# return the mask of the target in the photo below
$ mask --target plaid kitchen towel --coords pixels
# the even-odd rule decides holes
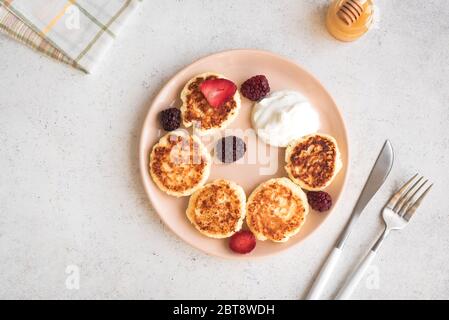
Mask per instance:
[[[0,31],[51,57],[68,64],[87,73],[91,72],[104,55],[126,19],[136,6],[138,0],[0,0]]]

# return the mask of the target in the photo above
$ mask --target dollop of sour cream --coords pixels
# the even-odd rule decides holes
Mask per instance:
[[[307,135],[315,133],[320,129],[320,118],[318,113],[308,100],[300,92],[286,90],[274,92],[259,102],[255,104],[252,114],[252,124],[258,135],[261,140],[270,145],[277,147],[285,147],[292,141]]]

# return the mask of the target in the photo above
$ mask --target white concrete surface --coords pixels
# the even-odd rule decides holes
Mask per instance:
[[[297,299],[303,296],[346,221],[383,141],[388,137],[396,147],[397,162],[388,182],[371,203],[352,236],[342,263],[326,294],[330,297],[382,228],[378,212],[391,191],[417,170],[434,181],[435,188],[409,227],[391,237],[382,250],[370,275],[355,294],[356,299],[449,299],[449,212],[447,184],[449,180],[449,19],[449,1],[420,1],[378,0],[382,18],[377,28],[359,41],[349,44],[339,43],[329,36],[323,24],[326,1],[266,0],[235,0],[229,1],[172,0],[144,2],[118,39],[95,75],[87,76],[38,54],[4,36],[0,39],[0,298],[149,298]],[[349,130],[352,155],[348,188],[332,217],[306,242],[276,257],[250,262],[226,261],[207,256],[182,242],[163,225],[152,209],[139,180],[137,150],[140,129],[150,102],[163,83],[183,66],[198,58],[214,52],[233,48],[256,48],[270,50],[295,60],[321,80],[342,108]],[[77,266],[80,276],[79,290],[69,290],[66,285],[70,265]]]

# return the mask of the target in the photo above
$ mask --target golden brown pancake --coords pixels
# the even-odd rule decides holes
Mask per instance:
[[[341,158],[337,143],[333,137],[323,134],[313,134],[294,141],[289,144],[286,151],[286,171],[291,179],[302,188],[311,191],[317,191],[322,190],[329,186],[340,170],[342,166]]]
[[[206,148],[196,136],[192,136],[183,131],[175,131],[164,136],[160,140],[153,148],[150,157],[150,173],[154,181],[159,188],[167,194],[179,197],[191,195],[206,182],[210,174],[211,158]]]
[[[241,229],[245,217],[246,207],[246,196],[242,188],[238,185],[230,181],[224,180],[217,180],[204,186],[193,194],[190,199],[188,208],[186,212],[188,218],[198,231],[211,238],[228,238]]]
[[[309,207],[305,193],[295,184],[289,178],[281,178],[277,179],[272,179],[262,184],[254,190],[248,199],[247,206],[247,224],[258,240],[270,240],[276,242],[286,242],[291,237],[299,232],[309,212]]]
[[[226,78],[218,74],[210,73],[205,73],[195,77],[188,82],[181,93],[182,104],[181,109],[183,123],[186,128],[194,125],[199,135],[203,135],[212,133],[217,130],[226,128],[238,115],[241,105],[240,93],[237,90],[235,94],[228,102],[224,103],[221,107],[215,108],[210,105],[200,90],[200,85],[203,81],[217,78],[224,79]]]

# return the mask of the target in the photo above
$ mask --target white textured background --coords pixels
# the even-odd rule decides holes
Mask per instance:
[[[397,162],[388,182],[371,203],[350,239],[348,249],[327,294],[332,294],[381,229],[379,210],[393,189],[417,170],[435,181],[435,188],[408,228],[392,235],[381,251],[371,278],[379,275],[379,289],[362,283],[355,298],[378,299],[449,298],[449,210],[447,188],[449,177],[449,1],[378,0],[382,18],[377,28],[357,42],[345,44],[332,40],[323,24],[326,1],[268,0],[172,0],[144,2],[118,39],[95,75],[87,76],[37,54],[5,37],[0,35],[0,298],[226,298],[252,298],[295,299],[303,296],[347,219],[379,149],[386,138],[390,138],[396,148]],[[349,129],[352,156],[348,187],[332,217],[305,243],[275,257],[252,262],[226,261],[207,256],[183,243],[162,224],[147,199],[139,179],[137,149],[141,126],[151,100],[167,79],[188,63],[210,53],[233,48],[255,48],[271,50],[296,61],[315,75],[331,93],[342,109]],[[79,265],[81,275],[80,290],[66,290],[66,265]]]

